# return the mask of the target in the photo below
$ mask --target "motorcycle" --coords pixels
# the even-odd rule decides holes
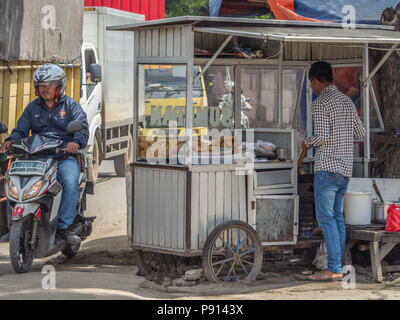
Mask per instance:
[[[5,181],[5,186],[9,207],[9,215],[10,226],[9,245],[10,259],[15,273],[25,273],[29,271],[35,258],[42,258],[50,256],[60,251],[67,257],[76,256],[80,247],[80,243],[68,244],[66,239],[56,237],[59,209],[63,190],[61,185],[57,180],[57,160],[66,157],[80,154],[84,160],[83,153],[79,152],[75,154],[66,153],[61,140],[38,135],[27,138],[12,141],[10,151],[19,154],[16,160],[12,162],[6,174]],[[84,211],[86,207],[86,193],[93,194],[93,185],[86,181],[86,174],[81,171],[79,179],[79,198],[76,209],[76,214],[72,226],[68,229],[83,241],[91,234],[93,221],[97,217],[84,217]],[[69,133],[79,132],[82,128],[82,123],[78,121],[71,121],[65,130]],[[7,127],[0,123],[0,133],[7,133]]]

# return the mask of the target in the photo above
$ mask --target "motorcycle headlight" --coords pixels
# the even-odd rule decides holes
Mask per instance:
[[[8,182],[8,188],[10,196],[16,199],[18,199],[19,198],[18,189],[13,183],[11,179]]]
[[[42,181],[40,180],[38,181],[24,191],[22,200],[26,200],[36,196],[38,194],[42,187]]]

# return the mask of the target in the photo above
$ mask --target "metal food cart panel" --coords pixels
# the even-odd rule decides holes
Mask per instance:
[[[226,170],[226,171],[192,172],[191,177],[191,250],[199,250],[203,248],[208,235],[216,226],[225,221],[236,220],[247,222],[247,205],[246,176],[237,174],[235,170]]]
[[[187,56],[187,50],[188,46],[187,39],[187,33],[190,30],[186,27],[169,27],[167,28],[151,29],[138,31],[138,35],[140,43],[139,56],[142,57],[183,57]]]
[[[285,150],[285,157],[287,161],[292,162],[297,161],[296,149],[295,142],[295,130],[291,129],[254,129],[254,142],[261,140],[267,142],[273,143],[277,148],[281,148]]]
[[[256,196],[255,199],[256,204],[255,208],[256,214],[256,231],[263,245],[290,244],[297,244],[298,226],[298,196],[277,196]]]
[[[255,179],[255,189],[272,187],[274,185],[280,185],[293,184],[292,177],[292,170],[290,169],[285,169],[283,170],[256,170]]]
[[[133,223],[133,245],[138,246],[145,246],[150,248],[167,249],[177,250],[181,251],[185,249],[186,195],[186,171],[178,170],[143,167],[134,167],[134,197],[133,204],[134,208]]]

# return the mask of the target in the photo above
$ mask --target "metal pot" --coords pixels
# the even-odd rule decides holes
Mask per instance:
[[[387,202],[383,203],[374,203],[374,210],[375,218],[374,220],[379,223],[386,223],[387,214],[388,208],[395,202]],[[399,205],[399,203],[394,203],[397,205]]]

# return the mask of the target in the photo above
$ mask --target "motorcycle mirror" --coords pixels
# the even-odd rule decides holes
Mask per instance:
[[[67,125],[66,130],[69,134],[81,131],[83,127],[83,125],[82,121],[78,120],[73,120]]]
[[[4,123],[0,122],[0,134],[6,133],[8,132],[8,128],[7,127]]]

